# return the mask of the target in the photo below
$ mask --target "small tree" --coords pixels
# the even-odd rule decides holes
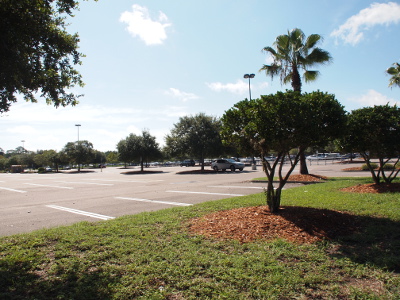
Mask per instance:
[[[89,163],[93,157],[94,153],[93,151],[93,147],[92,143],[88,142],[87,140],[83,140],[83,141],[74,142],[70,142],[68,143],[64,146],[63,151],[67,156],[69,160],[77,164],[78,166],[78,172],[80,172],[80,168],[81,164],[85,163]]]
[[[155,159],[161,156],[161,151],[155,137],[150,135],[149,131],[143,130],[141,136],[133,134],[130,134],[126,139],[119,142],[117,146],[119,154],[120,159],[126,163],[137,159],[140,163],[142,173],[144,169],[144,162],[150,159]]]
[[[392,169],[386,170],[385,165],[394,158],[394,165],[398,164],[400,157],[400,109],[396,106],[391,106],[387,105],[383,105],[358,109],[351,112],[348,119],[348,125],[346,130],[346,134],[339,142],[342,148],[348,151],[352,151],[360,153],[371,173],[373,179],[376,184],[380,184],[382,180],[387,183],[391,183],[399,173],[400,169]],[[371,160],[376,157],[379,166],[377,170],[374,167]]]
[[[306,148],[312,146],[323,146],[331,140],[338,137],[345,122],[345,112],[343,108],[333,95],[317,92],[302,95],[298,92],[288,91],[284,93],[280,92],[249,101],[245,100],[238,103],[222,116],[223,128],[221,134],[225,143],[241,144],[245,147],[252,147],[262,158],[263,168],[267,176],[268,182],[266,193],[267,204],[271,212],[275,213],[279,210],[281,198],[281,191]],[[276,157],[272,162],[266,159],[273,151]],[[297,152],[293,157],[289,153],[292,148],[298,148]],[[289,168],[285,173],[283,169],[285,162],[289,162]],[[274,180],[277,175],[279,184],[274,185]]]
[[[174,127],[171,131],[170,135],[166,135],[166,151],[169,155],[176,156],[191,156],[200,159],[202,172],[204,169],[204,159],[208,156],[216,156],[221,154],[224,150],[222,144],[221,138],[219,133],[221,129],[221,121],[214,117],[205,115],[204,113],[200,113],[194,116],[189,116],[181,117],[178,123],[174,124]]]

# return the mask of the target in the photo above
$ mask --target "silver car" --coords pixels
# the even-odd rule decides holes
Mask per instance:
[[[220,170],[225,171],[226,169],[230,169],[233,173],[236,169],[239,169],[241,171],[243,170],[245,166],[244,163],[238,162],[232,159],[216,159],[218,160],[214,160],[211,164],[211,168],[215,170],[216,171]]]

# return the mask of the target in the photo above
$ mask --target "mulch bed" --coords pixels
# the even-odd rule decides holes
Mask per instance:
[[[212,213],[196,219],[191,220],[190,229],[191,232],[222,240],[232,239],[237,240],[242,243],[251,242],[257,240],[270,240],[278,238],[282,238],[292,242],[301,244],[308,243],[313,243],[325,239],[331,240],[341,236],[349,235],[358,229],[357,217],[346,213],[337,211],[302,207],[283,207],[278,214],[274,214],[270,213],[267,206],[260,206],[256,207],[247,207]]]
[[[204,216],[200,218],[192,219],[190,223],[190,230],[192,233],[199,234],[221,240],[234,239],[242,243],[251,242],[257,240],[269,240],[280,238],[296,243],[302,244],[313,243],[323,240],[331,240],[341,236],[349,235],[360,229],[360,225],[356,216],[347,213],[331,210],[318,209],[305,207],[282,207],[278,214],[271,214],[267,206],[259,206],[257,207],[247,207],[212,213]],[[400,192],[400,183],[393,183],[389,185],[385,184],[371,184],[359,185],[343,189],[341,191],[359,193],[371,193]],[[295,181],[304,182],[308,181],[313,182],[323,181],[328,178],[316,175],[292,175],[288,180]]]
[[[370,183],[372,184],[366,184],[353,186],[341,189],[341,191],[347,192],[360,193],[399,193],[400,191],[400,183],[394,183],[388,184],[384,183],[378,184],[374,184]]]

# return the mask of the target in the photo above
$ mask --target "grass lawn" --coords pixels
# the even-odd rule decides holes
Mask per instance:
[[[334,178],[325,183],[309,185],[283,191],[282,205],[304,206],[344,211],[357,215],[363,226],[360,232],[334,240],[302,245],[288,242],[284,240],[260,241],[242,244],[234,240],[222,241],[191,234],[188,229],[189,220],[211,212],[247,206],[265,205],[264,193],[209,202],[188,207],[168,209],[150,213],[143,213],[95,223],[84,222],[69,226],[0,238],[0,299],[211,299],[400,299],[400,197],[398,193],[386,194],[358,194],[341,192],[340,188],[371,182],[369,178]]]

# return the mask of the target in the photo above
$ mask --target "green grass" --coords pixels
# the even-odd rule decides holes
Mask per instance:
[[[114,220],[94,223],[84,222],[70,226],[38,231],[28,234],[0,238],[0,299],[400,299],[400,194],[352,194],[338,191],[343,187],[370,182],[369,179],[345,179],[332,179],[328,183],[308,185],[298,188],[285,190],[282,197],[282,205],[295,205],[346,211],[358,215],[364,229],[354,235],[310,245],[297,245],[282,240],[264,241],[242,244],[236,241],[219,241],[188,233],[188,220],[210,212],[245,206],[263,205],[265,201],[262,193],[254,195],[209,202],[190,207],[176,208],[118,218]]]

